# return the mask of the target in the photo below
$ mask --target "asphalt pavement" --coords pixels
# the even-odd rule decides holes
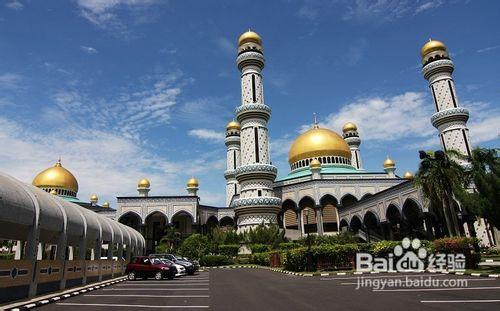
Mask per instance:
[[[500,279],[492,278],[427,273],[413,274],[380,274],[313,277],[307,277],[283,274],[263,269],[215,269],[179,279],[159,281],[152,280],[128,281],[41,307],[42,310],[135,310],[158,309],[198,310],[202,309],[217,310],[287,310],[406,310],[500,310]]]

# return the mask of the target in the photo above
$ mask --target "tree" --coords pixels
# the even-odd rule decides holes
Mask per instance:
[[[472,192],[463,191],[457,194],[462,203],[475,213],[488,221],[488,223],[500,230],[500,160],[498,157],[498,150],[492,149],[478,148],[473,150],[471,162],[470,181],[474,186]]]
[[[464,188],[468,180],[467,173],[463,167],[455,161],[450,159],[449,155],[440,150],[433,153],[421,151],[419,152],[421,160],[418,171],[415,177],[415,183],[420,186],[424,194],[430,200],[430,209],[440,216],[444,216],[448,233],[451,236],[460,235],[460,230],[457,217],[457,212],[455,208],[454,192]],[[456,152],[448,152],[453,158]]]
[[[178,250],[179,254],[186,257],[190,259],[195,259],[200,260],[203,256],[208,254],[208,248],[209,242],[207,236],[199,234],[192,234],[183,241]]]

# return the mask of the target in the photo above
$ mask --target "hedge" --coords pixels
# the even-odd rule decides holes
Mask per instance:
[[[279,244],[279,249],[282,250],[286,250],[293,249],[301,247],[302,246],[294,242],[284,242]]]
[[[475,250],[479,242],[478,238],[460,237],[452,237],[448,238],[445,238],[434,240],[432,244],[435,253],[452,254],[464,254],[466,259],[466,269],[472,269],[477,268],[480,261],[480,254],[475,252]]]
[[[270,245],[262,244],[253,244],[249,245],[250,249],[251,249],[252,253],[261,253],[266,252],[270,250]]]
[[[222,255],[230,257],[235,257],[239,254],[238,253],[240,246],[236,244],[230,244],[228,245],[220,245],[218,248],[219,254]]]
[[[270,266],[270,262],[269,253],[265,252],[266,253],[258,253],[252,254],[251,259],[251,263],[263,266]]]
[[[222,255],[206,255],[201,258],[200,263],[201,266],[218,266],[229,265],[233,263],[233,261],[230,257]]]

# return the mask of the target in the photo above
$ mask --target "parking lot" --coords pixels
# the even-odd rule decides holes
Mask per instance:
[[[174,309],[253,310],[327,310],[334,309],[357,310],[419,310],[423,309],[442,310],[500,310],[500,280],[493,278],[437,274],[379,274],[313,277],[305,277],[278,273],[262,269],[213,269],[208,272],[202,272],[193,276],[185,276],[180,279],[159,281],[152,280],[128,281],[45,306],[41,309],[48,310],[87,310],[91,308],[95,310]],[[397,280],[428,280],[433,282],[430,287],[418,286],[387,286]],[[359,280],[372,285],[378,284],[379,288],[371,287],[362,287],[357,290]],[[454,283],[457,287],[442,287]],[[466,280],[467,284],[461,284],[462,280]],[[380,286],[385,281],[385,288]]]

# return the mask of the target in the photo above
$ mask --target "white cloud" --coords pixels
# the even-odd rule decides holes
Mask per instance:
[[[95,48],[87,46],[81,46],[80,49],[84,52],[88,54],[97,54],[98,52]]]
[[[357,20],[361,21],[370,20],[388,21],[400,18],[406,15],[412,8],[412,1],[404,0],[379,0],[375,1],[365,0],[356,0],[351,3],[343,17],[346,20]]]
[[[224,52],[228,54],[233,54],[235,53],[237,48],[235,43],[224,37],[220,37],[216,39],[216,43],[219,48]]]
[[[15,89],[19,87],[20,87],[20,83],[22,82],[23,78],[21,75],[12,73],[3,73],[5,74],[0,74],[0,88],[7,89]]]
[[[209,127],[213,127],[215,123],[219,125],[222,130],[228,122],[235,116],[228,106],[233,107],[234,102],[231,97],[227,96],[217,97],[218,98],[209,97],[201,98],[191,101],[186,102],[175,109],[176,117],[180,120],[185,121],[198,127],[204,126]]]
[[[477,50],[478,53],[482,53],[492,51],[500,48],[500,45],[494,45],[496,46],[491,46],[487,47]]]
[[[316,19],[318,17],[318,13],[319,13],[317,9],[313,7],[305,5],[301,6],[297,13],[298,16],[312,21]]]
[[[124,8],[130,11],[143,11],[152,5],[158,2],[157,0],[78,0],[77,3],[81,11],[81,15],[90,22],[103,29],[107,29],[112,31],[119,35],[123,35],[127,32],[127,28],[118,16],[117,11]]]
[[[444,0],[431,0],[433,1],[428,1],[418,6],[415,10],[415,14],[419,14],[419,13],[439,7],[444,4]]]
[[[14,10],[18,11],[23,9],[24,7],[24,6],[20,1],[16,0],[13,0],[5,4],[6,6],[7,7],[13,10]]]
[[[218,132],[213,130],[207,129],[193,129],[188,132],[189,136],[195,137],[199,139],[206,140],[210,142],[218,143],[222,143],[224,141],[224,137],[225,137],[223,132]]]

